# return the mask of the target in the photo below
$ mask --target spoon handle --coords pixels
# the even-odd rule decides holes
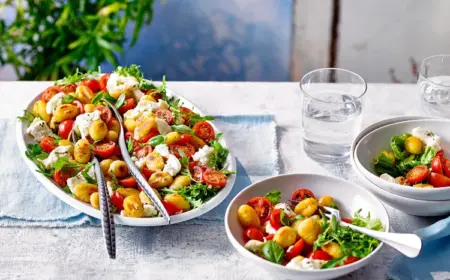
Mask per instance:
[[[356,226],[343,222],[339,223],[343,226],[347,226],[354,230],[365,234],[387,244],[400,252],[406,256],[412,258],[418,257],[422,247],[422,241],[418,235],[412,234],[382,232]]]

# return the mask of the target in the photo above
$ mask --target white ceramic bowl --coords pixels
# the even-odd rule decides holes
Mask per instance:
[[[225,216],[225,226],[228,237],[231,243],[247,260],[259,265],[273,274],[279,276],[291,277],[294,279],[332,279],[352,272],[368,264],[380,251],[383,245],[382,244],[368,256],[357,262],[346,266],[336,268],[320,270],[298,270],[272,263],[255,255],[244,248],[243,229],[238,220],[237,215],[238,208],[249,201],[253,196],[261,196],[274,189],[280,190],[282,194],[282,200],[290,199],[293,192],[300,188],[308,188],[317,196],[330,195],[334,197],[339,207],[345,216],[349,216],[361,208],[364,212],[369,211],[373,217],[380,219],[386,229],[389,229],[389,217],[382,203],[373,195],[368,191],[350,182],[337,178],[313,174],[289,174],[269,178],[253,184],[243,190],[232,200],[227,209]]]
[[[27,166],[33,174],[46,189],[63,201],[78,210],[86,214],[100,219],[102,216],[100,211],[94,208],[89,204],[76,199],[62,190],[54,181],[46,177],[42,174],[36,171],[37,168],[34,163],[25,156],[26,146],[29,143],[36,143],[26,132],[27,125],[18,120],[16,130],[17,144]],[[229,176],[227,184],[218,192],[216,196],[211,199],[201,207],[178,215],[171,216],[171,224],[183,222],[201,216],[219,205],[230,193],[236,178],[236,174]],[[116,214],[114,217],[116,223],[131,226],[159,226],[168,225],[163,217],[151,218],[134,218],[126,217]],[[204,114],[189,101],[168,89],[167,96],[174,96],[178,98],[183,102],[184,106],[192,109],[195,113]],[[227,170],[236,171],[236,162],[230,151],[226,164]],[[37,95],[28,105],[26,109],[32,111],[32,107],[35,102],[41,98]],[[220,132],[213,122],[211,123],[217,134]],[[226,146],[226,142],[222,138],[221,143]]]
[[[420,200],[450,200],[450,187],[427,189],[429,188],[419,188],[407,187],[392,183],[382,179],[377,176],[374,170],[373,160],[382,150],[390,150],[390,140],[392,136],[401,134],[407,132],[411,132],[413,128],[420,127],[432,131],[441,136],[441,145],[444,151],[450,152],[450,121],[442,119],[428,119],[426,120],[413,120],[393,123],[374,130],[365,135],[356,145],[354,159],[357,167],[367,179],[379,187],[389,192],[397,194],[404,197]]]

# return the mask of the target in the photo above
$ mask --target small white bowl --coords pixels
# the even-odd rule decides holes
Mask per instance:
[[[364,136],[356,145],[354,159],[358,170],[370,181],[377,186],[387,191],[401,196],[418,200],[428,200],[432,201],[441,200],[450,200],[450,187],[427,189],[429,188],[420,188],[408,187],[386,181],[377,176],[374,169],[373,159],[379,155],[383,150],[390,150],[390,140],[392,136],[399,135],[406,132],[410,133],[414,127],[421,127],[437,134],[441,136],[441,145],[445,152],[450,153],[450,121],[442,119],[427,119],[425,120],[413,120],[393,123],[374,130]]]
[[[289,174],[269,178],[253,184],[243,190],[232,200],[227,209],[225,216],[225,226],[228,237],[231,243],[244,257],[275,275],[295,278],[312,280],[319,279],[332,279],[352,272],[370,263],[373,259],[381,250],[383,243],[369,255],[355,263],[341,267],[321,270],[299,270],[272,263],[255,255],[244,248],[243,229],[238,220],[237,215],[238,208],[243,204],[247,203],[252,197],[258,196],[262,196],[272,190],[277,189],[281,191],[283,201],[287,201],[291,196],[294,191],[300,188],[308,188],[318,197],[325,195],[329,195],[335,198],[335,200],[344,216],[349,216],[359,209],[363,209],[365,215],[369,210],[373,218],[380,218],[387,232],[389,228],[389,217],[382,203],[373,195],[368,191],[350,182],[337,178],[313,174]]]

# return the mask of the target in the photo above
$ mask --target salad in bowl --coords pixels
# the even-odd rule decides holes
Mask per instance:
[[[227,187],[226,195],[231,187],[228,181],[234,181],[234,165],[222,135],[212,123],[213,117],[201,115],[198,110],[185,99],[168,91],[164,77],[160,86],[156,86],[153,82],[145,80],[138,66],[132,65],[128,67],[119,67],[112,73],[89,72],[84,74],[77,70],[74,74],[57,81],[40,94],[20,119],[23,123],[18,127],[24,131],[23,139],[26,157],[35,164],[38,173],[45,176],[71,197],[95,209],[99,209],[99,197],[95,175],[90,158],[95,155],[99,160],[101,168],[106,180],[113,211],[123,217],[130,218],[157,218],[161,216],[136,181],[129,173],[118,146],[118,139],[121,128],[125,130],[127,149],[135,164],[155,190],[170,215],[178,215],[200,208]],[[122,128],[108,107],[108,103],[116,107],[124,120],[124,127]],[[76,133],[79,140],[75,143],[70,142],[71,133]],[[73,204],[89,214],[93,212],[77,203]],[[72,202],[59,192],[51,190],[66,201]],[[49,189],[47,181],[40,180]]]
[[[308,189],[298,189],[292,195],[290,204],[282,202],[281,192],[273,189],[264,196],[253,197],[246,203],[239,206],[237,213],[237,217],[244,231],[245,248],[265,260],[291,268],[302,270],[317,270],[345,266],[356,262],[372,253],[380,245],[379,241],[341,225],[335,220],[326,218],[321,208],[324,206],[339,209],[333,197],[326,195],[317,198],[314,193]],[[375,230],[384,231],[384,227],[379,219],[371,219],[370,212],[366,218],[360,214],[361,208],[350,218],[343,219],[345,222]]]
[[[390,143],[391,150],[383,150],[377,157],[373,159],[374,169],[377,174],[383,179],[389,182],[400,185],[418,188],[440,188],[450,186],[450,160],[444,157],[444,151],[441,147],[441,137],[436,133],[420,127],[415,127],[408,133],[392,136]]]

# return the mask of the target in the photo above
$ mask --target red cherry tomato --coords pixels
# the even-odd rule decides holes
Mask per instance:
[[[307,198],[315,198],[314,194],[308,189],[299,189],[295,191],[291,198],[291,200],[301,201]]]
[[[203,174],[203,180],[205,183],[214,187],[222,187],[226,185],[227,181],[227,177],[222,173],[218,171],[214,170],[206,170]]]
[[[329,254],[324,251],[320,250],[315,250],[317,251],[313,251],[308,257],[308,258],[312,259],[328,261],[333,259],[333,257],[329,255]]]
[[[268,240],[273,240],[274,236],[274,234],[270,234],[266,236],[265,239]]]
[[[146,143],[152,138],[155,136],[159,135],[159,130],[158,132],[157,128],[152,128],[149,133],[149,134],[145,136],[138,141],[141,143]]]
[[[428,183],[437,188],[441,187],[445,187],[450,186],[450,178],[441,174],[433,172],[432,171],[428,177]]]
[[[158,109],[155,113],[157,118],[164,119],[169,125],[173,123],[174,117],[173,119],[173,115],[171,111],[166,109]]]
[[[133,188],[137,186],[137,182],[134,177],[131,176],[120,180],[119,179],[119,184],[125,187],[129,188]]]
[[[443,174],[448,177],[450,177],[450,160],[445,158],[443,158],[441,159],[443,170]]]
[[[348,223],[348,224],[352,224],[353,223],[352,219],[348,218],[342,218],[342,221]]]
[[[95,79],[86,79],[88,80],[84,80],[80,83],[90,88],[90,90],[94,93],[96,93],[100,91],[100,86],[99,82]]]
[[[191,139],[191,135],[186,133],[182,134],[181,133],[180,140],[178,142],[178,144],[186,144],[190,143]]]
[[[117,145],[116,145],[113,152],[112,156],[117,156],[121,155],[121,151],[119,146]]]
[[[150,177],[154,172],[149,169],[148,169],[146,165],[144,165],[141,172],[142,172],[143,176],[148,180],[149,177],[150,179]]]
[[[117,209],[118,210],[123,210],[123,206],[124,198],[118,191],[114,192],[112,196],[110,201],[112,205],[114,205]]]
[[[49,153],[55,149],[58,146],[55,139],[51,137],[47,136],[46,136],[42,138],[40,142],[40,146],[45,152]]]
[[[74,120],[65,120],[61,122],[58,127],[58,133],[60,137],[64,139],[68,139],[70,133],[72,129],[74,122]]]
[[[253,208],[254,208],[261,222],[267,221],[265,220],[270,217],[271,210],[273,206],[272,204],[267,198],[263,197],[253,197],[247,204]]]
[[[264,242],[264,236],[262,232],[256,228],[248,228],[245,232],[246,237],[250,240],[257,240],[263,242]]]
[[[58,93],[63,91],[61,89],[61,88],[57,86],[51,86],[49,87],[43,91],[41,96],[41,100],[47,103],[48,103],[49,100]]]
[[[198,182],[203,182],[203,174],[205,171],[205,169],[197,165],[193,167],[191,172],[192,174],[193,179]]]
[[[143,158],[147,156],[147,155],[153,151],[153,148],[150,146],[144,146],[144,147],[137,150],[135,149],[137,159],[138,158]],[[138,147],[140,146],[138,145],[137,145]]]
[[[181,117],[182,120],[184,124],[188,125],[189,123],[190,118],[192,117],[194,113],[189,109],[185,107],[180,107]]]
[[[114,142],[110,141],[108,142],[102,142],[95,144],[93,150],[94,154],[102,158],[107,158],[111,156],[112,156],[115,151],[116,145]],[[119,149],[119,153],[120,155],[120,151]]]
[[[74,169],[70,169],[68,170],[59,170],[55,172],[54,171],[53,177],[54,181],[61,187],[63,187],[67,186],[67,179],[71,177],[72,177],[75,172],[75,170]]]
[[[179,151],[182,151],[185,155],[185,156],[189,158],[192,157],[195,152],[195,147],[190,144],[179,145],[177,144],[172,144],[174,145],[169,145],[169,149],[177,158],[181,158]]]
[[[437,156],[443,157],[444,155],[444,150],[440,150],[436,153],[436,157]]]
[[[345,259],[347,260],[344,260],[344,265],[347,265],[358,261],[359,259],[358,257],[354,256],[349,256]]]
[[[178,214],[182,212],[182,209],[180,208],[176,205],[170,202],[163,200],[161,201],[163,205],[166,209],[169,215],[173,215]]]
[[[274,209],[271,214],[270,217],[270,223],[272,227],[276,230],[277,230],[283,226],[283,224],[281,222],[280,216],[281,210],[279,209]]]
[[[123,105],[119,108],[119,112],[122,114],[126,113],[127,111],[132,109],[136,106],[135,101],[133,98],[128,98],[127,100],[126,98],[124,105]]]
[[[72,93],[76,91],[77,85],[75,84],[69,84],[67,85],[66,85],[62,87],[62,91],[67,94]]]
[[[108,107],[101,105],[97,105],[95,109],[96,110],[100,111],[100,116],[102,120],[106,123],[109,123],[112,117],[112,113],[110,109]]]
[[[104,74],[101,78],[99,84],[100,90],[101,90],[106,93],[108,92],[107,89],[107,83],[109,79],[110,75],[110,73],[106,73],[108,74]]]
[[[432,171],[436,173],[443,174],[443,168],[441,159],[443,159],[439,156],[437,154],[431,162],[431,167]]]
[[[417,183],[422,181],[427,178],[428,174],[428,167],[425,165],[421,165],[413,168],[406,174],[406,178],[408,182],[413,183]]]
[[[84,112],[84,106],[80,101],[76,100],[72,102],[72,105],[74,105],[78,108],[79,114],[83,114]]]
[[[209,142],[215,139],[215,133],[213,128],[208,122],[204,121],[203,122],[199,122],[194,125],[193,128],[197,136],[206,142]]]
[[[305,246],[305,243],[303,239],[299,239],[294,245],[289,247],[286,252],[285,257],[285,259],[289,261],[290,260],[297,256],[299,256],[302,252]]]

